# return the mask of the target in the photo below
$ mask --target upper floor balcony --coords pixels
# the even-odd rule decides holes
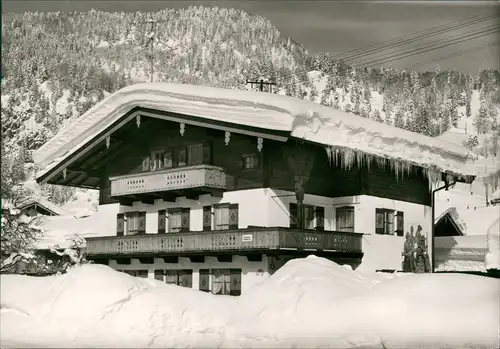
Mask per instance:
[[[209,231],[121,236],[99,237],[86,238],[86,251],[88,258],[97,258],[147,256],[189,255],[193,254],[204,255],[227,253],[277,252],[290,253],[304,251],[330,254],[341,253],[362,257],[362,234],[356,233],[329,231],[315,231],[278,227],[250,227],[243,229],[234,229],[215,231]]]
[[[226,174],[223,168],[211,165],[202,164],[199,165],[165,169],[113,177],[110,178],[111,184],[111,197],[119,200],[122,202],[138,200],[146,202],[159,198],[170,200],[178,196],[195,196],[205,194],[219,194],[227,189],[226,180]]]

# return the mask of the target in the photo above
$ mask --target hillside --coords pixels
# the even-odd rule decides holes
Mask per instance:
[[[460,126],[465,119],[472,128],[466,137],[470,147],[477,148],[472,135],[491,133],[497,126],[500,97],[500,72],[491,70],[472,75],[451,71],[420,73],[390,69],[358,69],[324,54],[310,56],[302,46],[291,39],[282,37],[278,30],[265,18],[249,15],[240,10],[202,7],[191,7],[184,9],[169,9],[154,13],[109,13],[94,11],[83,13],[33,13],[2,14],[2,145],[17,173],[32,172],[30,154],[55,134],[68,119],[76,118],[108,94],[133,83],[150,80],[151,51],[149,47],[150,37],[153,41],[154,80],[208,85],[247,90],[246,80],[263,78],[276,81],[278,87],[273,92],[304,98],[400,127],[432,136],[437,136]],[[74,190],[46,186],[41,191],[60,204],[72,199]],[[148,18],[157,20],[157,30],[152,34]],[[495,146],[488,144],[488,153],[498,152],[498,141]]]

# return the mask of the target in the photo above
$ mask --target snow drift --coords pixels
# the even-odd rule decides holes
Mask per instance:
[[[290,261],[273,275],[240,297],[216,296],[198,291],[164,284],[156,280],[135,278],[115,271],[106,266],[88,265],[73,269],[65,275],[39,278],[4,274],[1,278],[0,341],[1,347],[156,347],[161,348],[188,347],[257,347],[410,348],[498,348],[499,305],[500,280],[457,274],[410,275],[399,278],[397,274],[363,274],[321,258],[311,256],[304,259]]]
[[[396,129],[391,126],[318,104],[296,98],[272,94],[172,83],[142,83],[126,87],[110,95],[81,116],[61,129],[59,133],[36,151],[33,155],[35,163],[40,170],[39,177],[46,173],[66,157],[75,152],[88,142],[94,139],[98,133],[123,118],[125,114],[137,107],[195,116],[206,119],[219,120],[234,124],[290,132],[291,136],[334,147],[338,150],[347,149],[356,151],[366,154],[417,165],[428,169],[454,172],[463,175],[474,175],[474,168],[470,165],[471,153],[464,147],[401,129]],[[348,161],[352,161],[352,155],[347,154]]]
[[[487,243],[488,251],[485,258],[485,269],[496,269],[500,270],[500,218],[498,218],[491,226],[488,230],[487,235]]]

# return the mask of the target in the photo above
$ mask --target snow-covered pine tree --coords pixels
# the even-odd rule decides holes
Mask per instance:
[[[474,119],[473,124],[478,134],[483,134],[487,132],[491,129],[491,122],[489,117],[488,114],[487,108],[484,102],[484,100],[481,100],[480,108],[479,109]]]
[[[403,129],[405,126],[405,122],[402,110],[399,108],[398,108],[395,114],[394,126]]]
[[[310,95],[310,99],[312,102],[316,102],[317,96],[318,98],[318,93],[317,89],[313,83],[311,88]]]
[[[333,100],[333,105],[332,103],[333,108],[338,109],[340,109],[340,96],[338,92],[339,91],[335,91],[334,93]]]
[[[382,118],[381,117],[380,113],[378,109],[375,109],[372,114],[372,119],[378,122],[383,122]]]

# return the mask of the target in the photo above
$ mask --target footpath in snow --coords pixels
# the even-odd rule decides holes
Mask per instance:
[[[65,275],[45,277],[32,277],[13,275],[1,275],[0,347],[43,347],[174,348],[183,347],[206,348],[234,348],[243,347],[266,348],[320,347],[339,348],[499,348],[500,298],[500,280],[461,274],[365,274],[314,256],[302,259],[292,260],[274,274],[240,297],[217,296],[195,290],[165,284],[156,280],[136,278],[101,265],[87,265],[73,269]]]

